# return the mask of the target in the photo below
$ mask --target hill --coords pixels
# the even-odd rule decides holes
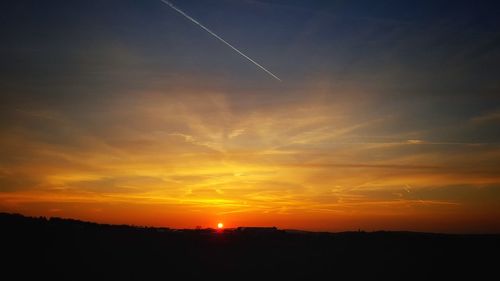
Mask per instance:
[[[126,280],[231,279],[324,280],[431,280],[459,278],[482,279],[495,275],[500,242],[500,235],[451,235],[407,232],[361,232],[323,233],[245,228],[219,232],[210,229],[194,230],[184,230],[99,224],[59,218],[34,218],[11,214],[0,214],[0,247],[2,251],[2,275],[16,277],[8,280],[23,280],[29,278],[45,280]]]

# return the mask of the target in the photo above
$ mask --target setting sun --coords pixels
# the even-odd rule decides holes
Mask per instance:
[[[355,280],[377,279],[457,279],[468,276],[480,280],[493,276],[498,262],[494,257],[500,250],[500,35],[500,1],[449,0],[429,1],[361,0],[187,0],[51,0],[0,0],[0,216],[1,276],[16,276],[20,279],[124,279],[130,280],[235,278],[280,280],[333,278]]]
[[[6,1],[1,1],[1,14],[2,41],[0,59],[0,211],[32,216],[63,217],[103,223],[140,225],[186,229],[198,226],[218,230],[256,225],[312,231],[403,230],[431,232],[500,232],[500,94],[500,82],[493,73],[500,73],[500,19],[496,5],[478,5],[446,0],[436,1],[328,1],[320,0],[272,1],[88,0],[66,1]],[[444,21],[448,26],[435,29]]]

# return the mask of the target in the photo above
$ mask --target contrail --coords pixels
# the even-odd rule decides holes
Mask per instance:
[[[251,62],[263,70],[277,80],[281,82],[282,80],[271,72],[255,61],[243,53],[226,41],[196,20],[178,8],[168,1],[166,0],[159,0],[161,1],[165,4],[169,6],[176,11],[209,33],[222,42],[238,53]]]

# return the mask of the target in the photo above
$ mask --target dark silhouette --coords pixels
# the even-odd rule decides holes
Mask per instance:
[[[259,228],[245,227],[220,231],[212,229],[175,229],[99,224],[59,218],[33,218],[17,215],[0,213],[0,250],[2,258],[0,274],[8,280],[74,280],[171,280],[200,279],[312,280],[452,280],[457,278],[473,280],[485,280],[497,275],[497,269],[500,235],[451,235],[407,232],[365,232],[323,233],[281,230],[274,228]]]

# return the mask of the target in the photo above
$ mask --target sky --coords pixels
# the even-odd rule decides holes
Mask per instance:
[[[320,231],[373,230],[404,230],[455,233],[500,233],[500,35],[500,5],[491,1],[419,1],[171,0],[173,4],[283,80],[277,80],[159,0],[106,0],[66,1],[5,0],[0,5],[0,211],[36,216],[59,216],[99,222],[184,228],[211,227],[222,221],[226,227],[263,226]]]

